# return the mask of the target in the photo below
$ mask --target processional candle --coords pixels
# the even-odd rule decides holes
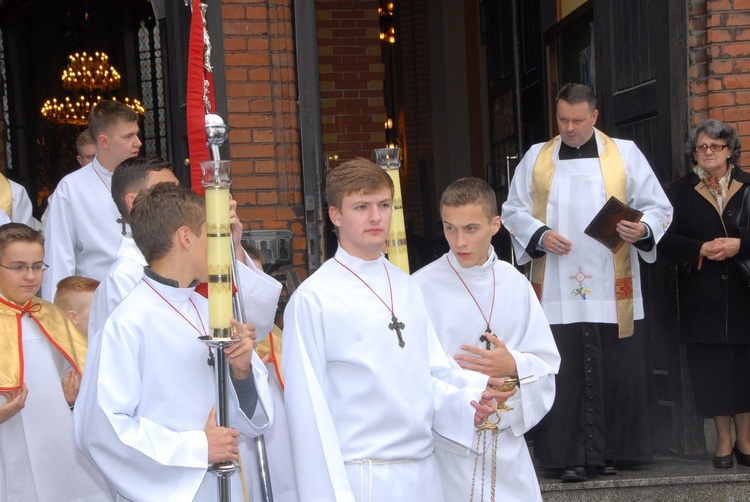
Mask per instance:
[[[407,245],[401,187],[399,171],[400,164],[399,154],[400,148],[384,148],[375,150],[376,156],[376,164],[387,172],[394,184],[394,193],[390,228],[387,240],[388,260],[408,274],[409,270],[408,250]]]
[[[229,173],[230,161],[208,161],[201,163],[206,204],[206,222],[208,257],[208,291],[210,335],[212,339],[231,339],[231,321],[233,317],[231,265],[231,228],[229,215],[231,178]]]

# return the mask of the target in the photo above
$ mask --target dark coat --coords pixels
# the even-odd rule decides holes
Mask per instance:
[[[678,265],[678,283],[680,331],[681,341],[695,343],[740,344],[750,344],[750,289],[733,259],[715,261],[704,258],[699,268],[700,249],[703,243],[718,237],[739,237],[741,241],[739,256],[750,256],[750,228],[737,228],[737,217],[741,208],[744,191],[750,189],[750,174],[734,168],[724,209],[720,215],[716,201],[695,173],[691,173],[682,179],[674,182],[667,192],[674,209],[673,221],[658,245],[658,252]]]

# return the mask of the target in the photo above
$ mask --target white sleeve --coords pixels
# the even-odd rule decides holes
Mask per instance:
[[[516,347],[509,350],[516,362],[519,379],[523,379],[518,386],[518,391],[506,402],[514,409],[508,412],[514,435],[521,436],[538,423],[550,410],[555,398],[555,377],[559,369],[561,359],[546,317],[531,285],[523,278],[526,288],[525,328],[521,343]]]
[[[208,445],[205,432],[201,430],[176,432],[138,413],[138,405],[143,389],[140,367],[142,345],[138,336],[120,323],[108,322],[89,347],[83,380],[74,412],[76,443],[81,450],[119,493],[132,500],[166,500],[171,496],[173,500],[192,500],[203,480],[208,468]]]
[[[284,397],[287,410],[308,410],[304,413],[287,413],[298,491],[305,494],[305,500],[312,502],[354,502],[354,498],[345,468],[334,424],[325,397],[322,386],[326,378],[325,343],[319,305],[305,296],[303,290],[296,290],[286,308],[284,318],[284,349],[282,355],[282,366],[285,385]]]
[[[72,204],[65,186],[59,186],[50,198],[44,230],[45,244],[45,262],[50,267],[44,274],[41,291],[42,298],[52,302],[57,288],[57,283],[64,278],[76,274],[76,255],[75,250],[77,239],[76,229],[73,223]]]
[[[427,345],[432,376],[432,384],[434,412],[432,430],[440,437],[468,448],[472,446],[475,433],[475,427],[474,422],[475,410],[471,404],[472,400],[479,401],[487,385],[488,377],[480,373],[463,370],[452,364],[444,352],[437,336],[430,321],[428,324]]]
[[[258,343],[266,338],[273,328],[282,286],[277,280],[255,267],[250,257],[246,254],[247,265],[238,261],[237,270],[242,298],[245,307],[246,323],[255,325]]]
[[[636,249],[641,258],[648,263],[655,263],[657,255],[657,245],[672,221],[673,208],[663,189],[646,158],[633,142],[623,142],[624,146],[618,142],[628,176],[627,181],[627,189],[628,205],[643,212],[642,222],[650,228],[654,241],[654,246],[648,252],[631,245],[631,250]]]
[[[503,225],[507,228],[512,237],[511,241],[518,264],[522,265],[533,259],[526,251],[532,237],[545,224],[534,217],[534,210],[532,180],[533,169],[537,156],[542,144],[532,146],[517,167],[510,185],[508,199],[503,203],[501,217]]]
[[[40,226],[39,222],[33,217],[32,210],[33,209],[31,201],[24,187],[21,185],[11,180],[8,180],[11,186],[12,200],[12,213],[14,222],[22,223],[38,230]]]

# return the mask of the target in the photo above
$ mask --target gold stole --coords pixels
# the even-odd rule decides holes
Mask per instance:
[[[12,190],[9,181],[4,175],[0,174],[0,210],[4,211],[12,221]]]
[[[633,335],[634,321],[633,283],[630,255],[630,245],[621,247],[614,257],[615,275],[615,294],[620,339]],[[536,160],[532,174],[534,213],[534,217],[546,224],[547,210],[555,166],[553,159],[553,151],[561,136],[557,136],[545,144],[541,149]],[[627,176],[619,150],[613,140],[599,131],[594,131],[601,138],[602,146],[599,159],[607,198],[614,196],[623,202],[627,201],[626,188]],[[544,274],[547,255],[533,260],[531,270],[531,282],[540,300],[542,300]]]
[[[267,355],[269,356],[268,362],[272,363],[278,380],[283,391],[284,387],[284,384],[281,371],[281,354],[282,350],[281,345],[281,338],[282,332],[280,328],[274,324],[272,330],[266,338],[256,346],[256,351],[261,359]]]
[[[69,361],[79,376],[81,377],[87,349],[87,341],[64,312],[52,304],[35,296],[22,307],[0,298],[0,390],[5,391],[18,389],[22,387],[24,380],[24,365],[21,318],[25,314],[29,314],[45,336],[53,346],[57,350]]]

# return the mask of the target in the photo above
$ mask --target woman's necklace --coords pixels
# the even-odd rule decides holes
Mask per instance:
[[[400,347],[404,348],[405,344],[401,331],[405,328],[405,324],[397,319],[394,311],[392,286],[388,270],[385,264],[383,264],[387,276],[390,295],[390,307],[373,289],[370,285],[350,268],[345,265],[334,256],[334,260],[360,280],[381,302],[389,310],[392,315],[390,324],[388,324],[388,329],[396,331]]]
[[[475,303],[486,324],[486,329],[483,335],[480,336],[480,341],[485,342],[487,351],[491,349],[491,345],[487,335],[492,334],[492,331],[490,326],[494,309],[496,286],[494,266],[492,269],[493,283],[493,290],[491,308],[489,318],[484,315],[484,313],[477,300],[466,283],[451,263],[447,254],[446,259],[449,265],[461,282]]]

